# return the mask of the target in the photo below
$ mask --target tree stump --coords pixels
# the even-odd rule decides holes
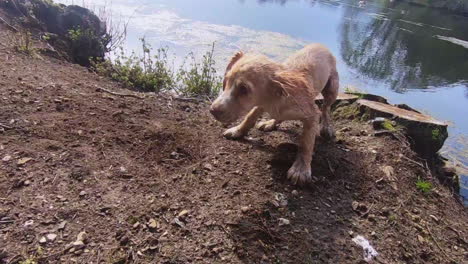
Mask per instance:
[[[430,116],[414,111],[401,108],[388,104],[362,99],[356,101],[360,113],[367,119],[373,119],[377,117],[384,117],[392,120],[396,122],[397,126],[403,127],[406,135],[409,138],[414,150],[424,156],[431,156],[435,154],[440,150],[448,136],[447,127],[449,126],[445,123],[437,120]]]

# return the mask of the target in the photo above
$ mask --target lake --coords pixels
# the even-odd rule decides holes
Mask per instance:
[[[115,22],[130,19],[126,49],[139,49],[138,39],[144,36],[155,48],[166,46],[177,56],[176,63],[181,63],[185,55],[192,51],[199,56],[211,48],[211,43],[216,42],[215,57],[221,74],[228,59],[238,50],[260,52],[280,61],[309,42],[319,42],[328,46],[337,58],[342,87],[352,86],[364,91],[384,96],[392,103],[405,103],[423,112],[450,123],[449,138],[441,152],[464,172],[460,182],[462,195],[468,199],[468,18],[448,13],[440,10],[411,5],[403,1],[376,0],[372,1],[347,0],[335,1],[309,0],[120,0],[101,0],[85,1],[79,0],[74,3],[98,10],[104,5]],[[71,5],[72,0],[56,1]]]

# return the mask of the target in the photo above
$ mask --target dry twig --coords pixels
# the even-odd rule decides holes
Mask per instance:
[[[109,93],[109,94],[117,96],[126,97],[131,97],[139,99],[144,99],[144,97],[141,97],[134,94],[127,94],[119,93],[108,90],[104,88],[98,87],[96,90],[96,91],[101,92]]]
[[[15,32],[19,32],[19,30],[7,22],[4,18],[0,17],[0,23],[4,24],[6,27]]]

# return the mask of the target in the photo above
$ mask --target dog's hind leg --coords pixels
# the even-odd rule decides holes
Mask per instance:
[[[321,127],[320,135],[326,139],[332,139],[335,135],[332,123],[331,116],[331,107],[335,102],[338,95],[339,85],[339,78],[338,74],[335,70],[331,75],[325,87],[322,92],[324,99],[322,108]]]
[[[264,121],[258,123],[257,128],[262,131],[266,132],[270,132],[276,129],[277,127],[281,122],[281,121],[273,119],[268,120]]]
[[[244,137],[250,130],[250,129],[254,127],[258,118],[262,115],[264,111],[262,108],[258,107],[254,107],[247,115],[244,119],[240,124],[236,126],[226,130],[223,134],[226,138],[233,139],[238,139]]]

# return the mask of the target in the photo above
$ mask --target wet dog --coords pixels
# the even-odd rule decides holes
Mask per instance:
[[[318,44],[310,44],[290,57],[284,63],[277,63],[262,55],[238,52],[233,56],[226,69],[223,84],[223,90],[211,106],[210,111],[218,121],[228,124],[234,122],[244,115],[247,115],[240,124],[225,131],[224,136],[231,139],[241,138],[247,134],[250,129],[254,127],[258,118],[265,112],[269,114],[272,119],[258,124],[259,129],[266,131],[274,130],[282,121],[291,120],[300,120],[303,124],[303,131],[296,160],[288,172],[288,178],[295,184],[302,185],[311,182],[311,164],[316,136],[319,132],[321,136],[329,139],[334,137],[334,131],[331,123],[330,108],[337,98],[339,86],[339,77],[337,71],[335,58],[325,46]],[[321,92],[324,98],[321,111],[314,100]]]

